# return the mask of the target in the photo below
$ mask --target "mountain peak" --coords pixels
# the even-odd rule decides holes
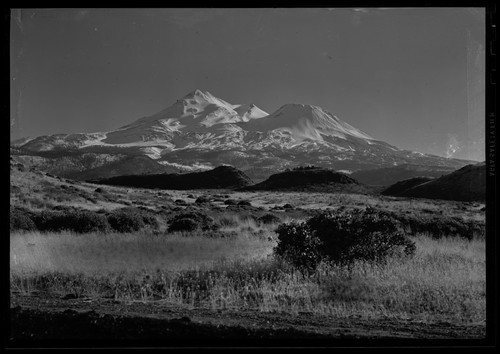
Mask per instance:
[[[210,100],[211,98],[215,98],[210,92],[201,90],[200,89],[196,89],[186,94],[182,99],[186,100],[187,99],[199,99]]]
[[[311,105],[291,103],[283,105],[276,111],[268,116],[253,122],[249,126],[250,130],[263,131],[268,131],[278,129],[288,131],[298,141],[306,139],[310,139],[318,141],[323,141],[323,136],[327,136],[338,137],[344,139],[349,136],[366,140],[373,140],[370,136],[353,127],[320,107]]]

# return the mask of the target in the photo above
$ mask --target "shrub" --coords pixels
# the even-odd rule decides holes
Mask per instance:
[[[105,216],[91,211],[79,210],[53,211],[45,210],[35,216],[34,219],[37,229],[41,231],[47,231],[58,232],[67,230],[79,233],[100,232],[104,232],[109,229],[109,225]]]
[[[252,206],[251,202],[244,200],[242,200],[238,202],[237,205],[240,206]]]
[[[483,234],[485,230],[484,222],[474,221],[475,220],[466,221],[460,218],[444,216],[427,216],[423,214],[419,215],[408,215],[391,213],[392,217],[400,222],[402,226],[406,228],[411,234],[426,233],[435,238],[439,238],[445,236],[458,236],[471,240],[475,234]]]
[[[109,224],[107,219],[104,215],[89,211],[81,211],[70,214],[72,219],[73,225],[72,230],[79,233],[101,232],[105,232],[109,230]]]
[[[171,232],[181,231],[185,231],[189,232],[197,230],[199,228],[199,224],[196,220],[189,218],[179,218],[181,219],[176,219],[172,221],[172,222],[169,226],[168,231]]]
[[[158,229],[160,225],[156,217],[155,216],[148,213],[144,213],[142,216],[144,224],[154,229]]]
[[[232,199],[228,199],[224,201],[224,204],[227,205],[236,205],[239,203],[236,200]]]
[[[310,271],[314,270],[323,258],[321,250],[321,240],[313,234],[308,226],[304,223],[291,222],[293,223],[279,225],[275,232],[278,234],[278,243],[274,250],[275,254],[301,269]]]
[[[210,199],[204,196],[202,196],[198,197],[195,201],[195,203],[200,204],[205,203],[209,203],[210,201]]]
[[[131,207],[126,207],[119,209],[123,212],[130,214],[134,214],[141,218],[145,226],[148,226],[152,228],[152,229],[156,229],[160,226],[157,218],[156,217],[156,213],[144,207],[137,207],[139,208]]]
[[[28,231],[35,230],[36,226],[31,217],[29,211],[23,208],[14,207],[14,208],[10,207],[10,231],[19,230],[23,230]]]
[[[266,214],[258,218],[257,221],[262,224],[271,224],[281,222],[281,218],[273,214],[269,214]]]
[[[214,230],[218,230],[218,225],[215,224],[214,219],[210,217],[203,213],[197,212],[188,212],[186,213],[182,213],[175,216],[170,220],[170,224],[168,228],[168,232],[183,231],[194,231],[198,229],[205,231]]]
[[[125,208],[114,211],[108,215],[108,221],[110,225],[115,231],[124,233],[137,231],[144,227],[145,225],[143,218],[137,211],[132,208]]]
[[[385,213],[369,208],[364,211],[356,210],[343,212],[336,214],[328,213],[320,214],[301,224],[294,223],[280,225],[276,231],[278,235],[278,244],[274,252],[299,268],[313,270],[323,260],[345,265],[357,260],[373,262],[382,262],[391,256],[413,255],[415,251],[415,244],[400,232],[398,222]]]
[[[310,219],[308,225],[322,241],[328,257],[337,262],[346,263],[359,259],[367,261],[383,261],[389,256],[407,254],[413,254],[415,250],[415,244],[399,231],[399,223],[387,214],[369,208],[365,211],[356,210],[339,214],[321,214]]]

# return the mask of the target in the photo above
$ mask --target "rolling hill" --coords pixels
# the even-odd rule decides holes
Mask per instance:
[[[439,178],[428,180],[422,180],[422,184],[415,180],[405,181],[406,183],[401,182],[386,189],[382,194],[409,197],[465,201],[484,201],[486,197],[486,167],[484,162],[473,165],[468,165],[458,170]]]

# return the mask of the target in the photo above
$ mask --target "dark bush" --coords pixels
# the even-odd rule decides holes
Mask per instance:
[[[209,203],[210,201],[210,199],[204,196],[202,196],[198,197],[195,201],[195,203],[199,204],[204,203]]]
[[[109,230],[109,224],[107,219],[104,215],[89,211],[82,211],[69,214],[72,216],[74,224],[72,230],[79,233],[101,232],[105,232]]]
[[[475,234],[484,234],[485,230],[485,224],[482,222],[472,220],[468,221],[455,217],[441,216],[428,216],[422,213],[422,215],[410,215],[391,213],[392,217],[400,222],[400,223],[409,233],[414,234],[422,233],[427,234],[434,238],[439,238],[445,236],[456,236],[471,240]]]
[[[266,214],[258,218],[257,221],[262,224],[271,224],[281,222],[281,218],[273,214],[269,214]]]
[[[154,215],[150,215],[149,213],[142,215],[143,221],[145,224],[154,229],[158,229],[160,225],[157,219]]]
[[[135,214],[141,218],[145,226],[148,226],[152,228],[152,229],[156,229],[160,226],[157,218],[156,217],[156,212],[153,211],[147,208],[140,206],[138,208],[132,207],[126,207],[119,209],[123,212],[131,214]]]
[[[168,228],[168,232],[183,231],[193,231],[199,229],[205,231],[213,230],[217,230],[219,226],[215,224],[214,219],[203,213],[197,212],[189,212],[185,213],[182,213],[175,216],[170,220],[170,224]]]
[[[177,219],[173,220],[168,229],[169,232],[184,231],[189,232],[197,230],[199,228],[199,224],[196,220],[188,218],[179,218],[181,219]]]
[[[224,201],[224,204],[227,205],[236,205],[239,203],[236,200],[232,199],[228,199]]]
[[[291,222],[293,223],[279,225],[275,232],[278,234],[278,243],[274,250],[275,254],[299,268],[303,270],[311,271],[314,270],[323,258],[323,255],[321,249],[322,244],[320,239],[315,235],[305,223],[301,223]]]
[[[283,205],[283,209],[294,209],[294,206],[290,204],[286,203],[288,204]]]
[[[391,256],[414,255],[416,245],[399,231],[400,226],[398,222],[385,213],[370,208],[364,211],[356,210],[341,212],[336,214],[328,213],[320,214],[311,218],[307,222],[299,224],[281,224],[276,231],[278,235],[278,244],[274,252],[300,268],[311,270],[315,269],[319,262],[323,260],[345,265],[357,260],[376,262],[382,262]]]
[[[79,233],[100,232],[106,232],[109,228],[108,222],[105,216],[91,211],[79,210],[53,211],[45,210],[35,216],[34,220],[38,230],[43,231],[50,231],[54,232],[67,231],[71,231]]]
[[[32,219],[31,213],[27,210],[23,208],[11,207],[10,210],[10,230],[13,231],[18,230],[22,230],[29,231],[36,230],[36,226]]]
[[[109,214],[107,218],[110,225],[115,231],[124,233],[137,231],[144,227],[145,225],[142,215],[133,208],[126,208],[122,209],[116,210]]]
[[[252,206],[252,205],[249,201],[243,200],[240,201],[236,204],[239,206]]]

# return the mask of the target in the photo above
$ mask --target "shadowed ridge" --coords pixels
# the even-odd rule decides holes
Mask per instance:
[[[442,177],[418,184],[400,192],[399,196],[421,198],[450,200],[463,201],[484,201],[486,196],[486,167],[484,163],[480,163],[475,165],[468,165]]]
[[[231,166],[224,165],[208,171],[180,174],[161,174],[139,175],[127,175],[90,181],[95,183],[118,186],[123,186],[141,188],[154,188],[179,190],[196,189],[232,189],[244,187],[253,184],[252,180],[243,172]]]
[[[271,175],[267,180],[252,186],[242,188],[241,190],[254,191],[252,190],[284,191],[337,192],[346,191],[355,192],[366,192],[366,189],[356,180],[343,173],[328,169],[317,167],[307,167],[305,168],[297,168],[293,170],[289,170]]]
[[[382,195],[395,196],[399,196],[406,191],[411,188],[416,186],[430,181],[435,179],[431,177],[427,177],[419,176],[421,177],[416,177],[404,180],[397,182],[386,189],[381,193]]]

